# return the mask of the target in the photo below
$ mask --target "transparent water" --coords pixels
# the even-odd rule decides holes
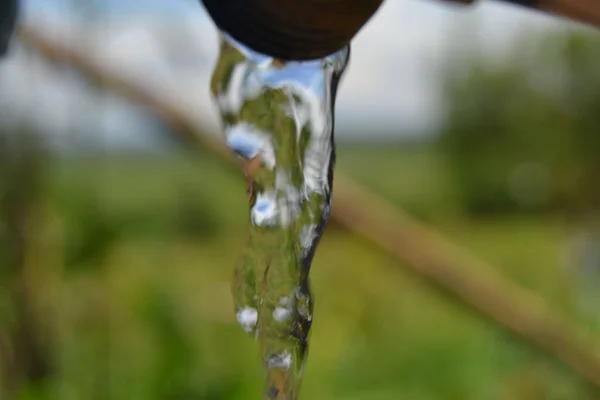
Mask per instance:
[[[349,47],[323,59],[306,62],[284,62],[252,51],[226,35],[222,35],[220,54],[211,83],[211,90],[220,111],[227,144],[242,160],[250,208],[250,223],[246,247],[234,274],[233,291],[236,316],[243,329],[259,341],[262,360],[268,373],[264,399],[296,399],[302,377],[308,351],[308,336],[312,321],[313,303],[309,282],[309,272],[314,253],[330,216],[334,161],[334,108],[337,86],[349,60]]]

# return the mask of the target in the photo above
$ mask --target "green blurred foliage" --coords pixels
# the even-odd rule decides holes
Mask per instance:
[[[46,380],[53,370],[51,344],[47,337],[48,330],[44,325],[44,316],[38,315],[44,300],[42,291],[36,291],[39,287],[38,273],[42,272],[38,267],[34,253],[38,236],[33,222],[42,214],[43,201],[47,187],[45,169],[47,165],[47,155],[37,133],[26,126],[11,126],[0,133],[0,398],[12,397],[25,382],[30,390],[40,390]]]
[[[191,160],[181,157],[133,159],[124,156],[101,160],[58,159],[51,171],[52,198],[48,202],[59,211],[64,240],[81,243],[80,258],[67,258],[69,247],[64,248],[64,258],[74,264],[62,274],[60,288],[55,293],[59,311],[53,322],[59,327],[53,354],[58,371],[41,394],[29,391],[22,399],[254,399],[260,394],[263,381],[256,345],[235,325],[229,290],[229,280],[244,239],[247,207],[244,187],[238,176],[214,167],[214,160]],[[411,275],[389,268],[392,260],[341,229],[327,233],[316,258],[312,276],[317,304],[308,367],[302,396],[317,399],[563,399],[593,399],[589,389],[570,373],[452,303]],[[438,221],[438,227],[468,249],[502,267],[510,278],[550,299],[559,309],[571,310],[567,286],[558,261],[564,233],[552,219],[507,218],[496,222]],[[357,149],[340,147],[340,170],[350,171],[357,164],[383,163],[398,173],[391,178],[368,181],[395,204],[408,204],[419,198],[445,198],[442,188],[417,179],[423,172],[410,168],[417,154],[403,150]],[[169,224],[180,215],[180,181],[191,183],[200,209],[210,204],[219,229],[210,235],[182,235]],[[431,174],[441,174],[433,153],[423,150],[418,157]],[[101,210],[95,217],[82,217],[86,207],[90,216]],[[82,218],[80,225],[67,223]]]
[[[466,68],[453,68],[447,78],[445,94],[448,106],[446,121],[439,147],[454,175],[464,209],[477,214],[522,211],[546,211],[566,208],[572,211],[587,211],[595,209],[600,205],[600,194],[597,183],[600,144],[598,111],[600,107],[600,40],[597,35],[573,34],[547,37],[539,46],[539,39],[532,43],[526,42],[515,48],[508,61],[501,65],[491,66],[489,60],[478,59]]]

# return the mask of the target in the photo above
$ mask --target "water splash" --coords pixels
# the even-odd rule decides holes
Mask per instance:
[[[266,399],[296,399],[307,355],[309,330],[312,322],[313,301],[308,278],[311,262],[330,215],[334,160],[334,108],[337,86],[349,60],[349,47],[323,59],[305,62],[284,62],[252,51],[226,35],[221,35],[220,57],[213,73],[211,90],[220,110],[227,144],[243,161],[250,207],[250,225],[248,239],[242,258],[234,273],[233,291],[237,320],[244,330],[258,339],[267,373]]]

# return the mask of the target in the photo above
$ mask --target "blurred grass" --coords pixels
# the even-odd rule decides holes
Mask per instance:
[[[211,156],[170,155],[165,157],[119,156],[57,160],[51,174],[51,184],[66,239],[65,255],[78,251],[84,256],[74,257],[72,272],[66,275],[59,296],[60,339],[56,351],[61,373],[50,385],[49,399],[257,399],[263,382],[255,345],[234,323],[228,283],[244,238],[247,207],[243,179],[220,167]],[[351,235],[332,227],[318,250],[311,276],[317,304],[309,360],[302,396],[307,399],[528,399],[590,399],[595,398],[576,377],[454,304],[410,274],[394,268],[392,260]],[[437,228],[523,285],[534,290],[568,313],[571,308],[568,280],[562,271],[560,251],[566,238],[560,221],[540,216],[471,221],[454,212],[452,187],[439,160],[429,148],[339,147],[339,168],[369,186],[392,202],[434,222]],[[96,246],[91,250],[83,245],[87,240]]]

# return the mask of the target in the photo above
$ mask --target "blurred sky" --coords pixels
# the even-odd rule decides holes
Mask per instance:
[[[338,96],[338,130],[343,137],[385,137],[392,134],[398,137],[422,135],[433,130],[440,119],[439,78],[449,54],[456,56],[467,53],[477,40],[485,52],[500,59],[510,43],[526,35],[538,34],[547,29],[572,29],[576,25],[510,6],[489,2],[470,7],[446,5],[435,0],[388,0],[354,40],[353,58]],[[79,46],[119,72],[161,90],[164,94],[192,109],[211,128],[218,128],[216,112],[208,93],[209,77],[217,55],[217,39],[214,27],[198,0],[25,0],[25,20],[60,40],[67,40]],[[151,138],[156,121],[123,100],[97,93],[67,71],[49,67],[15,45],[11,57],[0,64],[0,119],[35,111],[39,123],[58,134],[74,131],[84,131],[117,145],[143,143]]]

